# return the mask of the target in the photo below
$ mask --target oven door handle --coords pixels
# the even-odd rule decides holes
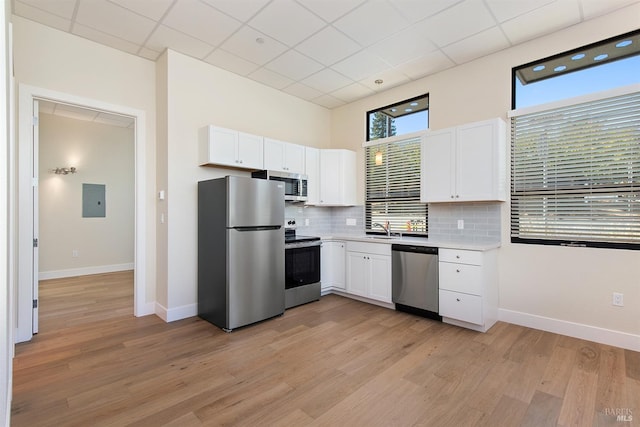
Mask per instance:
[[[288,249],[292,249],[310,247],[321,246],[323,242],[319,241],[309,241],[311,242],[307,242],[289,243],[285,244],[285,250]]]

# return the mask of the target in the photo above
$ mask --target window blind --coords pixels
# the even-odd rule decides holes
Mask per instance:
[[[556,243],[595,246],[632,246],[640,243],[640,92],[629,93],[512,117],[511,122],[511,231],[512,241],[551,241]]]
[[[423,235],[427,235],[427,205],[420,202],[420,188],[421,136],[414,136],[403,139],[366,146],[366,198],[365,202],[366,224],[366,229],[370,231],[384,231],[376,223],[386,225],[388,221],[390,231]]]

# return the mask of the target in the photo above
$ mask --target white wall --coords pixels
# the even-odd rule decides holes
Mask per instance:
[[[145,226],[146,259],[140,262],[145,265],[145,302],[152,304],[155,300],[155,252],[151,249],[155,247],[155,157],[155,63],[27,20],[12,15],[14,33],[14,55],[16,83],[23,84],[115,105],[126,106],[144,112],[146,117],[145,132],[147,141],[144,157],[146,164],[146,175],[142,180],[148,191],[141,196],[148,215]]]
[[[249,173],[238,170],[198,166],[198,130],[205,125],[212,124],[295,143],[317,147],[327,147],[329,143],[330,127],[330,115],[329,110],[172,51],[168,51],[157,63],[165,69],[157,72],[167,76],[166,105],[158,105],[158,109],[167,109],[166,131],[167,135],[166,172],[166,202],[159,202],[159,215],[166,209],[167,247],[158,246],[158,252],[167,250],[166,282],[161,282],[165,272],[158,272],[159,295],[166,286],[166,318],[170,320],[196,314],[197,292],[197,181],[232,174],[240,175]],[[165,128],[164,122],[159,122],[159,128]],[[159,186],[164,181],[159,174]],[[158,95],[159,100],[166,95]]]
[[[580,325],[587,325],[590,339],[611,337],[610,330],[627,345],[640,349],[640,251],[519,245],[509,243],[509,204],[504,202],[502,210],[502,245],[499,258],[500,280],[500,308],[504,319],[559,329],[584,330]],[[430,128],[436,129],[494,117],[505,118],[511,102],[511,68],[535,60],[637,29],[640,5],[636,4],[615,12],[471,62],[336,109],[332,111],[332,146],[356,150],[358,154],[358,177],[359,199],[364,201],[364,154],[361,145],[365,138],[365,115],[367,111],[428,92],[430,96]],[[624,293],[625,307],[612,307],[611,298],[613,291]],[[571,322],[579,324],[572,329]]]
[[[132,129],[41,113],[39,123],[39,263],[40,279],[72,276],[92,273],[132,269],[134,260],[134,210],[135,206],[134,179],[134,133]],[[82,218],[82,187],[84,183],[106,185],[106,218]],[[61,175],[52,173],[53,168],[71,166],[78,168],[76,174]],[[78,254],[77,258],[71,255],[74,249]]]

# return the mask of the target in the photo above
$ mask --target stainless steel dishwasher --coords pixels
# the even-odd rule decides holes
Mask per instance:
[[[438,248],[414,245],[392,244],[392,300],[395,304],[396,310],[408,312],[438,320],[442,320],[438,313],[439,309]]]

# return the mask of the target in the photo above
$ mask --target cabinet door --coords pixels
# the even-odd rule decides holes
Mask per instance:
[[[320,166],[321,170],[320,179],[320,203],[326,205],[335,205],[340,203],[340,187],[342,182],[339,153],[333,150],[322,150],[320,157]]]
[[[370,275],[369,296],[370,298],[385,302],[391,302],[391,294],[392,290],[391,285],[391,256],[373,255],[369,255],[370,269]]]
[[[284,144],[283,142],[267,138],[264,138],[264,169],[270,170],[285,171],[284,158]]]
[[[305,153],[304,146],[296,144],[284,143],[284,167],[287,172],[303,174],[305,173]]]
[[[305,149],[305,173],[308,178],[308,199],[305,204],[312,205],[317,205],[320,200],[320,150],[315,148],[307,147]]]
[[[200,130],[200,165],[213,164],[217,164],[237,167],[237,152],[238,132],[230,129],[220,128],[212,126],[206,126]]]
[[[422,153],[421,174],[422,178],[421,189],[421,201],[426,203],[429,202],[446,202],[455,201],[455,177],[454,173],[455,167],[455,129],[446,129],[439,131],[429,132],[425,137],[422,144]]]
[[[255,169],[263,169],[263,138],[260,136],[242,133],[238,133],[238,152],[237,150],[238,161],[241,167]]]
[[[347,251],[347,282],[346,284],[348,292],[357,295],[368,297],[369,265],[369,261],[366,253]]]
[[[345,289],[345,246],[344,242],[332,241],[326,241],[322,243],[321,256],[321,286],[323,291],[328,290],[332,288]]]
[[[480,122],[458,127],[457,132],[456,159],[456,198],[466,201],[491,200],[496,198],[497,181],[496,146],[497,136],[495,122]]]

